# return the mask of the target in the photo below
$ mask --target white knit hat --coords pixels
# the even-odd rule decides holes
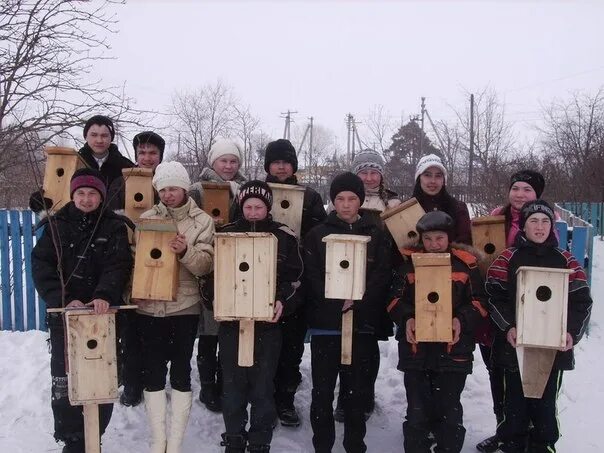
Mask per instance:
[[[437,155],[433,154],[429,154],[421,158],[418,163],[415,174],[416,182],[420,175],[424,173],[428,168],[432,167],[436,167],[442,170],[444,177],[444,182],[446,185],[447,177],[447,171],[443,164],[441,160]]]
[[[220,157],[226,155],[232,155],[236,156],[241,165],[242,159],[240,150],[236,143],[230,140],[218,139],[211,147],[208,156],[208,163],[211,168],[215,161]]]
[[[175,161],[165,162],[159,164],[156,168],[152,183],[155,188],[158,192],[167,187],[179,187],[188,190],[191,184],[189,176],[184,166],[180,163]]]

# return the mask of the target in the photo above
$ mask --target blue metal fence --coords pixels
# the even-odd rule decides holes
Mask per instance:
[[[558,206],[570,212],[584,221],[592,225],[594,229],[593,234],[596,235],[604,235],[604,203],[589,203],[567,202],[563,202],[561,203],[557,203]]]

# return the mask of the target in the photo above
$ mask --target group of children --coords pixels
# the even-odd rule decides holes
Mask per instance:
[[[526,170],[512,176],[508,204],[497,212],[506,215],[507,249],[494,261],[485,277],[479,270],[481,255],[472,248],[468,208],[446,192],[446,169],[437,155],[426,155],[418,162],[414,195],[427,213],[417,222],[418,239],[397,250],[392,237],[374,214],[400,203],[396,194],[384,187],[384,162],[379,154],[367,149],[356,156],[350,171],[336,175],[330,184],[328,215],[319,194],[305,187],[301,236],[271,218],[273,195],[268,182],[297,185],[295,148],[283,138],[267,145],[265,162],[266,180],[245,182],[238,171],[242,159],[235,143],[220,140],[211,148],[203,179],[231,183],[232,223],[217,226],[203,210],[203,190],[191,182],[185,168],[177,162],[162,162],[165,141],[150,130],[134,137],[137,165],[153,169],[156,204],[141,216],[146,219],[170,219],[178,229],[169,246],[181,265],[176,302],[134,300],[139,307],[122,328],[124,405],[137,405],[143,396],[149,420],[152,453],[180,453],[192,403],[190,362],[197,336],[202,403],[210,410],[222,412],[225,426],[221,444],[230,452],[269,452],[276,420],[289,427],[301,424],[293,400],[302,377],[299,368],[307,331],[310,335],[312,390],[310,417],[315,452],[331,452],[335,442],[335,420],[344,421],[344,449],[348,452],[365,452],[366,421],[373,411],[380,354],[378,344],[396,332],[407,400],[403,447],[405,452],[460,452],[465,438],[461,394],[472,368],[474,347],[478,341],[489,371],[497,425],[496,435],[476,446],[481,451],[552,452],[559,437],[555,401],[564,370],[573,369],[572,347],[581,339],[588,322],[592,303],[585,274],[574,257],[558,247],[553,207],[539,198],[545,185],[541,174]],[[133,224],[113,211],[123,209],[123,177],[102,173],[110,153],[106,148],[93,157],[99,169],[78,169],[71,179],[71,202],[41,222],[45,229],[33,252],[33,277],[38,292],[49,308],[88,306],[100,315],[124,300],[133,266],[127,231]],[[256,322],[253,367],[238,366],[239,322],[213,323],[213,238],[215,232],[271,232],[277,239],[276,296],[272,321]],[[523,396],[515,350],[515,321],[516,271],[521,265],[570,269],[567,345],[559,353],[542,399],[528,399]],[[453,310],[451,343],[418,343],[415,333],[415,272],[411,256],[417,253],[450,253]],[[325,298],[326,246],[323,239],[330,234],[367,235],[366,291],[360,301]],[[64,327],[61,315],[48,315],[51,344],[52,403],[56,440],[65,442],[64,452],[84,452],[82,409],[68,404],[65,365]],[[352,365],[341,365],[342,313],[354,311]],[[113,136],[113,126],[106,117],[94,117],[84,129],[88,148],[102,148],[87,131]],[[101,435],[110,421],[112,404],[100,406]],[[40,193],[32,195],[31,206],[50,208],[53,202]],[[341,384],[335,411],[333,405],[338,375]],[[170,404],[165,390],[169,362]],[[167,431],[168,405],[171,422]]]

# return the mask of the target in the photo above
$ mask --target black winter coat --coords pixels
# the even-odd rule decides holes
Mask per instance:
[[[313,189],[307,186],[306,185],[303,202],[303,208],[301,226],[300,241],[301,243],[310,230],[317,225],[324,221],[327,216],[321,196]],[[298,185],[297,179],[295,175],[284,181],[280,181],[276,178],[270,175],[267,175],[266,182],[285,184],[294,185]]]
[[[461,326],[460,340],[452,347],[446,343],[430,343],[424,342],[414,345],[407,342],[405,330],[407,320],[415,317],[415,270],[410,256],[414,253],[425,253],[424,248],[401,249],[401,254],[407,258],[396,270],[392,288],[392,301],[388,307],[389,315],[399,327],[397,338],[399,342],[399,360],[398,369],[402,371],[419,370],[453,371],[468,373],[472,371],[473,352],[475,347],[474,334],[482,318],[488,316],[484,305],[485,301],[484,284],[478,268],[476,254],[468,248],[454,243],[448,251],[451,255],[453,316],[459,319]]]
[[[87,214],[77,209],[72,201],[59,210],[56,214],[42,220],[38,227],[45,226],[44,232],[32,251],[32,273],[36,289],[48,308],[57,308],[65,306],[75,299],[86,303],[97,298],[104,299],[112,305],[119,305],[122,300],[122,295],[132,273],[133,259],[128,242],[126,219],[100,207],[95,211]],[[65,287],[64,295],[58,270],[59,265],[62,270]],[[57,247],[61,257],[58,263]]]
[[[88,167],[99,170],[106,179],[106,184],[109,189],[114,180],[122,176],[122,169],[135,167],[134,163],[120,153],[117,146],[112,143],[109,147],[109,153],[107,158],[100,169],[92,151],[88,144],[85,144],[79,151],[80,154]]]
[[[302,300],[297,291],[301,283],[301,278],[303,270],[303,263],[297,238],[291,229],[283,224],[272,220],[270,217],[262,221],[250,222],[242,218],[216,230],[221,233],[236,232],[265,232],[272,233],[277,239],[277,271],[276,300],[282,301],[283,307],[282,318],[292,314],[300,305]],[[214,297],[214,274],[212,273],[206,277],[206,281],[202,288],[202,298],[204,305],[211,310]],[[265,327],[269,327],[279,325],[265,322],[259,322],[255,324]],[[239,322],[224,322],[221,324],[237,326]]]
[[[506,338],[508,330],[516,325],[516,313],[517,269],[522,266],[568,269],[573,271],[569,276],[569,285],[567,323],[567,330],[572,336],[574,346],[580,341],[588,325],[593,303],[585,272],[572,254],[557,247],[558,241],[552,232],[544,244],[537,244],[526,239],[524,232],[520,232],[516,239],[515,247],[506,249],[491,265],[487,273],[486,290],[488,294],[488,308],[492,318],[498,328],[493,345],[492,360],[495,365],[514,370],[518,369],[516,350],[510,345]],[[553,366],[555,370],[570,370],[574,368],[574,355],[572,349],[565,352],[558,352]]]
[[[331,234],[345,234],[371,236],[371,240],[367,244],[366,290],[362,299],[353,302],[354,315],[353,319],[355,332],[375,334],[379,337],[384,337],[383,323],[386,312],[387,293],[390,286],[392,276],[391,263],[391,253],[392,247],[388,236],[377,225],[362,217],[353,224],[349,224],[338,218],[334,210],[323,223],[313,228],[305,238],[304,251],[304,285],[306,292],[308,327],[326,330],[341,330],[342,311],[344,300],[325,299],[326,245],[321,239]]]

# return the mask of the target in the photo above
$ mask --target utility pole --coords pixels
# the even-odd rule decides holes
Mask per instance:
[[[424,127],[425,105],[425,97],[421,97],[421,131],[419,145],[419,153],[420,159],[423,154],[423,147]]]
[[[469,158],[469,163],[468,186],[468,192],[471,193],[473,184],[473,169],[474,147],[474,96],[475,95],[471,94],[470,99],[470,135]]]
[[[310,168],[312,167],[312,162],[313,142],[313,123],[314,119],[312,116],[309,118],[310,122],[309,127],[310,131],[309,144],[309,168],[308,172],[310,172]]]
[[[352,120],[352,116],[349,112],[346,117],[347,123],[347,166],[349,166],[351,162],[351,140]]]
[[[288,110],[287,112],[282,112],[281,115],[286,115],[280,117],[285,118],[285,124],[283,138],[289,140],[290,138],[290,125],[292,121],[291,116],[291,114],[296,113],[298,112],[296,111],[292,111]]]

